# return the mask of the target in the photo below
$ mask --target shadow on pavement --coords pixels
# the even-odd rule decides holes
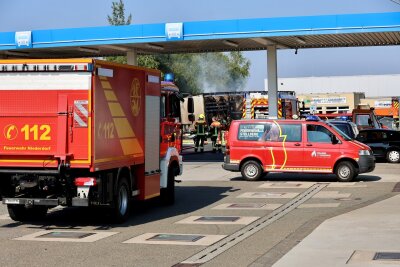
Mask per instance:
[[[269,173],[263,176],[259,181],[288,182],[286,181],[303,182],[337,182],[336,176],[332,174],[313,174],[291,173]],[[372,175],[367,175],[361,174],[355,178],[353,182],[373,182],[381,180],[381,177]],[[244,179],[240,176],[231,179],[231,181],[243,181]]]
[[[232,189],[232,187],[220,187],[200,186],[186,187],[176,186],[176,200],[174,205],[164,207],[159,198],[152,199],[147,201],[133,202],[131,216],[127,222],[123,224],[113,224],[109,210],[102,208],[81,208],[73,207],[60,209],[49,213],[44,220],[25,222],[27,223],[14,222],[1,226],[0,228],[11,228],[18,227],[22,225],[29,224],[28,228],[44,230],[60,229],[71,230],[78,230],[85,226],[95,226],[95,230],[110,230],[117,227],[127,227],[139,225],[193,212],[210,205],[224,198],[224,194]]]
[[[224,154],[221,152],[213,152],[212,149],[212,145],[210,140],[204,147],[204,152],[199,152],[201,151],[195,152],[194,149],[194,145],[184,145],[182,151],[183,161],[186,162],[223,162],[224,158]]]

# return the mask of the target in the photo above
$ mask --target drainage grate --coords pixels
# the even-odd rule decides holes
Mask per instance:
[[[66,238],[81,239],[85,238],[89,236],[94,235],[94,233],[73,232],[72,232],[52,232],[42,235],[38,236],[38,238]]]
[[[158,234],[146,240],[153,241],[170,241],[189,242],[195,242],[203,238],[204,238],[204,236],[198,235],[189,235],[171,234]]]
[[[265,204],[263,203],[235,203],[230,205],[229,204],[228,208],[261,208],[265,206]]]
[[[342,201],[348,201],[357,200],[361,200],[361,198],[353,198],[355,199],[349,198],[335,198],[335,200]]]
[[[400,253],[398,252],[378,252],[374,254],[373,260],[377,260],[386,261],[384,260],[391,261],[400,261]]]
[[[204,216],[195,220],[195,221],[218,222],[234,222],[240,219],[240,217],[234,216]]]

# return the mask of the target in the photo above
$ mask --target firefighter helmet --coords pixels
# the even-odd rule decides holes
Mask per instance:
[[[204,119],[205,118],[204,114],[200,114],[199,117],[199,119]]]

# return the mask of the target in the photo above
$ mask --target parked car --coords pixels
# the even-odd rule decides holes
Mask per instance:
[[[356,139],[361,142],[369,146],[373,151],[374,156],[377,158],[382,158],[386,160],[391,163],[396,163],[400,162],[400,132],[394,130],[382,129],[368,129],[364,130],[361,130]]]
[[[355,139],[359,132],[359,131],[356,124],[352,122],[348,121],[340,120],[330,120],[326,121],[328,122],[336,127],[347,135],[353,139]]]

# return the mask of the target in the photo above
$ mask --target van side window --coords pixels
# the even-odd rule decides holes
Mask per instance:
[[[283,136],[286,136],[285,141],[288,142],[301,142],[302,138],[301,133],[301,124],[280,124]]]
[[[266,129],[260,141],[277,142],[300,142],[302,137],[301,136],[301,124],[285,124],[267,123],[266,125]]]
[[[307,125],[307,138],[308,142],[328,143],[332,143],[331,138],[333,134],[326,128],[320,125]]]
[[[238,140],[245,141],[259,141],[263,136],[269,125],[267,127],[267,124],[263,123],[257,123],[251,124],[243,123],[239,125],[238,138]]]

